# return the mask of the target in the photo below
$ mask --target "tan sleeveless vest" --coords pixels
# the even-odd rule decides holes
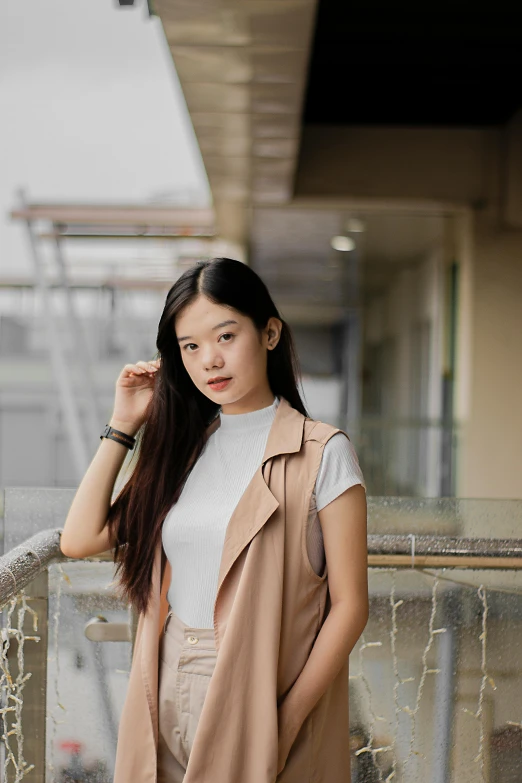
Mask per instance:
[[[299,677],[330,607],[327,572],[317,576],[308,559],[306,539],[308,512],[324,445],[339,429],[334,426],[307,418],[281,397],[268,437],[264,458],[233,512],[226,531],[214,611],[215,640],[218,654],[200,717],[184,781],[192,783],[350,783],[348,688],[348,658],[338,675],[306,719],[290,751],[284,769],[277,777],[278,741],[278,708],[291,689],[300,689]],[[158,660],[159,640],[168,607],[167,596],[171,572],[160,540],[156,549],[150,609],[139,616],[129,683],[119,727],[114,783],[157,783],[158,703]],[[208,427],[208,435],[217,427],[218,419]]]

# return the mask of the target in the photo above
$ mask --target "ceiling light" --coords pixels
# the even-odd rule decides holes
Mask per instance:
[[[366,230],[366,226],[363,220],[356,218],[349,218],[346,223],[346,231],[353,233],[361,233]]]
[[[330,242],[333,249],[338,251],[345,252],[351,251],[355,249],[355,243],[353,239],[349,237],[345,236],[338,235],[333,237]]]

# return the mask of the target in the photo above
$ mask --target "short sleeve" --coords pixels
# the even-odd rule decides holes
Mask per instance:
[[[322,509],[347,489],[357,484],[361,484],[366,491],[366,485],[353,444],[343,432],[338,432],[333,435],[324,446],[322,458],[316,481],[315,488],[317,511]]]

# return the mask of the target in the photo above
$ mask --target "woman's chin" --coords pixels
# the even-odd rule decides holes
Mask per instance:
[[[232,403],[240,399],[241,395],[237,395],[237,392],[232,391],[230,387],[234,384],[232,379],[226,386],[221,389],[214,389],[209,386],[203,392],[209,399],[221,405]]]

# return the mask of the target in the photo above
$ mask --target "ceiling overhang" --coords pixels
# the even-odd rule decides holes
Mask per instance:
[[[509,122],[521,105],[519,82],[522,65],[522,8],[512,0],[498,0],[494,5],[475,3],[456,3],[452,0],[422,3],[417,0],[397,0],[393,3],[381,0],[371,3],[350,3],[337,0],[320,0],[303,115],[304,124],[313,125],[403,127],[476,128],[504,125]]]
[[[234,239],[247,239],[246,209],[253,204],[284,203],[291,199],[301,130],[301,119],[317,0],[155,0],[154,9],[161,19],[202,155],[214,201],[220,230]],[[227,215],[235,226],[227,224]]]

